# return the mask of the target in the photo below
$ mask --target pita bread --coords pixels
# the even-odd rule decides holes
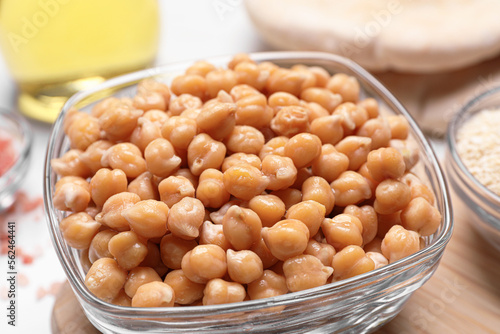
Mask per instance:
[[[268,43],[277,48],[291,50],[313,50],[331,52],[348,57],[370,70],[375,71],[393,70],[407,72],[427,73],[447,71],[465,67],[493,57],[500,52],[500,1],[496,0],[344,0],[246,0],[245,4],[250,17],[259,32]]]

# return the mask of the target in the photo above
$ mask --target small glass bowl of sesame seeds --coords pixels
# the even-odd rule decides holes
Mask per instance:
[[[449,182],[455,196],[453,202],[456,215],[468,220],[475,229],[493,246],[500,252],[500,87],[496,87],[472,99],[457,113],[449,124],[447,138],[446,170]]]

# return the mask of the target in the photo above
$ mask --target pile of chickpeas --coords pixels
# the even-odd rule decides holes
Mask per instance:
[[[81,251],[81,261],[87,272],[85,284],[94,295],[107,302],[123,306],[154,307],[221,304],[272,297],[315,287],[349,278],[379,268],[416,252],[425,245],[423,237],[433,234],[440,226],[441,216],[434,204],[434,193],[410,171],[418,161],[419,151],[409,138],[409,124],[403,116],[385,115],[374,98],[361,98],[359,82],[354,78],[342,73],[331,75],[323,68],[298,65],[285,69],[269,62],[255,63],[248,55],[240,54],[231,59],[226,70],[204,61],[196,62],[168,85],[149,79],[140,82],[133,98],[109,97],[94,105],[90,113],[72,110],[64,118],[64,129],[72,149],[50,162],[58,176],[53,198],[55,208],[69,213],[59,224],[62,234],[69,245]]]

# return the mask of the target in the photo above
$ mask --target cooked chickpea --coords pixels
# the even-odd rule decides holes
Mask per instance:
[[[410,171],[417,163],[419,160],[419,150],[418,146],[415,142],[411,141],[407,141],[395,139],[392,139],[389,144],[391,148],[392,146],[399,151],[402,155],[405,161],[406,171]]]
[[[230,196],[229,192],[225,189],[223,179],[223,174],[221,171],[214,169],[205,169],[200,176],[199,180],[199,184],[196,190],[196,198],[200,200],[205,207],[219,208],[225,203],[229,201]]]
[[[190,251],[186,253],[182,259],[181,267],[184,273],[189,280],[196,283],[205,284],[210,280],[216,278],[221,278],[226,274],[227,270],[226,253],[220,246],[208,244],[210,245],[199,245],[195,247]]]
[[[87,114],[83,114],[79,116],[77,121],[73,121],[69,126],[66,132],[67,136],[70,141],[70,147],[74,149],[78,149],[83,151],[87,149],[90,145],[100,139],[101,134],[101,130],[99,125],[99,121],[97,118]]]
[[[236,206],[234,205],[229,208],[225,214],[222,222],[224,234],[227,240],[230,242],[234,249],[239,250],[249,249],[254,244],[261,238],[262,223],[259,217],[253,210]]]
[[[224,172],[231,167],[236,165],[247,164],[248,164],[259,169],[261,169],[261,160],[258,156],[254,154],[249,154],[240,152],[238,153],[234,153],[224,159],[221,169],[223,173]]]
[[[191,240],[197,238],[199,235],[199,231],[204,219],[205,213],[205,209],[201,201],[195,198],[189,197],[184,197],[177,203],[176,203],[171,207],[168,215],[167,226],[174,236],[187,240]]]
[[[392,214],[377,214],[378,225],[377,236],[377,237],[382,238],[386,235],[386,234],[393,226],[398,225],[402,225],[401,218],[401,211],[398,211]]]
[[[362,246],[363,242],[362,231],[363,233],[363,226],[360,220],[355,216],[348,214],[339,214],[330,219],[331,218],[325,218],[321,226],[323,232],[328,243],[334,247],[338,251],[350,245]]]
[[[137,93],[134,97],[132,103],[135,108],[145,111],[154,110],[161,110],[165,111],[167,109],[168,105],[165,100],[162,94],[152,91],[143,91]]]
[[[161,282],[162,280],[158,274],[153,268],[147,267],[137,267],[130,270],[127,279],[124,285],[124,290],[127,296],[131,298],[134,296],[140,286],[147,283],[152,282]]]
[[[305,167],[309,167],[316,158],[320,155],[321,151],[321,146],[322,144],[320,138],[315,135],[307,133],[299,133],[291,138],[285,145],[284,150],[285,156],[291,158],[293,162],[297,169]]]
[[[284,147],[289,140],[289,138],[284,136],[279,136],[273,138],[266,142],[259,152],[259,156],[262,161],[267,155],[268,155],[272,154],[282,156],[284,156]]]
[[[237,125],[226,139],[225,138],[225,143],[228,150],[234,152],[240,152],[250,154],[258,154],[264,145],[265,141],[263,134],[258,130],[250,126],[242,125]]]
[[[223,90],[227,92],[230,92],[232,88],[238,84],[237,75],[233,70],[229,69],[216,69],[206,74],[206,83],[208,96],[211,98],[216,97],[219,91]]]
[[[391,138],[390,130],[389,125],[384,118],[380,117],[380,118],[369,119],[357,130],[356,134],[357,136],[368,137],[372,139],[372,142],[371,146],[372,150],[388,146]]]
[[[137,203],[131,207],[121,211],[121,215],[127,220],[132,230],[142,237],[147,238],[159,238],[164,236],[167,231],[167,219],[169,212],[169,207],[163,202],[150,199],[152,200],[144,200]]]
[[[258,66],[254,63],[249,61],[242,61],[235,66],[234,70],[236,74],[238,83],[241,84],[246,84],[254,87],[259,90],[263,90],[269,77],[269,72],[265,71],[261,71]]]
[[[363,227],[362,230],[363,245],[365,245],[372,241],[377,235],[378,225],[378,221],[377,214],[372,206],[366,205],[359,207],[355,205],[349,205],[344,208],[344,213],[357,217],[360,221]]]
[[[334,247],[328,243],[324,243],[316,241],[317,240],[310,239],[307,246],[306,251],[305,249],[304,254],[312,255],[319,259],[324,266],[331,266],[332,261],[334,256],[336,252]]]
[[[275,114],[282,108],[286,106],[299,106],[300,104],[300,100],[295,96],[289,93],[285,92],[278,92],[271,94],[268,98],[268,105],[273,109]]]
[[[160,243],[160,252],[162,261],[168,268],[173,269],[181,269],[181,262],[184,255],[199,244],[194,240],[186,240],[176,237],[172,234],[166,234],[162,239]]]
[[[273,109],[267,105],[267,100],[264,94],[256,94],[241,98],[236,102],[237,106],[236,113],[236,125],[244,125],[251,126],[256,128],[260,128],[269,126],[272,119],[274,115]]]
[[[91,115],[98,118],[107,110],[121,103],[122,101],[115,97],[108,97],[101,100],[94,105],[91,111]],[[79,117],[80,112],[74,112],[77,110],[70,110],[66,115],[64,119],[64,129],[66,133],[70,125],[73,123],[74,119]]]
[[[173,176],[180,176],[184,177],[190,181],[192,185],[196,188],[198,185],[198,176],[193,175],[189,168],[181,168],[174,173]]]
[[[124,290],[125,289],[121,289],[117,296],[111,301],[112,304],[120,306],[131,307],[131,298],[128,296],[126,294]]]
[[[284,261],[289,258],[302,254],[306,250],[309,237],[309,231],[306,225],[299,220],[291,219],[287,219],[278,222],[270,228],[262,228],[262,236],[266,245],[274,256],[280,260]]]
[[[168,284],[161,282],[153,281],[142,285],[138,288],[132,300],[132,307],[173,307],[175,300],[175,293],[173,289]]]
[[[286,284],[289,291],[294,292],[300,291],[320,286],[326,284],[327,280],[333,273],[333,268],[329,266],[325,266],[319,259],[311,255],[303,254],[287,259],[283,265],[283,270],[286,280]]]
[[[292,206],[287,210],[286,215],[286,219],[295,219],[300,221],[306,225],[309,231],[309,235],[311,236],[315,235],[318,231],[325,217],[326,209],[325,211],[325,206],[313,200],[305,200]]]
[[[142,119],[147,120],[153,123],[159,128],[161,129],[161,128],[165,122],[169,119],[169,115],[165,111],[156,109],[152,109],[144,113],[141,117]]]
[[[207,94],[207,82],[206,78],[199,75],[193,74],[184,74],[186,75],[181,75],[174,78],[171,85],[171,89],[174,94],[178,96],[185,94],[189,94],[197,97],[203,100]]]
[[[382,148],[375,150],[371,151],[368,155],[367,160],[367,168],[373,179],[379,182],[389,178],[393,179],[397,179],[402,177],[405,171],[405,165],[403,157],[397,149],[391,147],[386,148]]]
[[[296,96],[300,96],[306,77],[304,74],[298,71],[293,71],[289,69],[279,68],[272,72],[267,82],[266,87],[267,91],[271,94],[277,92],[286,92]]]
[[[237,107],[235,103],[214,103],[210,105],[205,104],[196,120],[197,125],[200,131],[207,133],[212,138],[216,140],[222,140],[230,135],[235,127],[235,114]]]
[[[349,165],[349,158],[345,154],[340,152],[336,150],[334,146],[330,144],[326,144],[321,147],[321,152],[319,156],[312,162],[312,173],[323,178],[330,183],[337,179],[340,175],[348,169]]]
[[[216,224],[221,224],[222,226],[223,218],[229,208],[234,205],[241,207],[248,208],[248,203],[249,202],[238,199],[234,199],[229,201],[219,208],[219,210],[215,211],[214,211],[209,214],[210,220]]]
[[[352,204],[357,204],[372,197],[372,192],[370,186],[368,182],[363,176],[356,172],[350,171],[346,171],[341,174],[336,180],[331,183],[331,186],[335,195],[335,200],[337,205],[343,207]]]
[[[171,93],[170,90],[167,85],[161,82],[157,81],[153,79],[144,79],[139,82],[137,86],[137,90],[139,94],[147,92],[154,92],[160,94],[165,102],[166,105],[168,106],[171,97]]]
[[[225,189],[232,195],[240,199],[249,200],[255,196],[260,194],[265,190],[269,183],[269,179],[262,175],[261,171],[254,167],[249,165],[238,165],[228,168],[223,174],[223,180]]]
[[[377,269],[389,264],[388,260],[382,253],[378,252],[366,252],[366,256],[371,259],[374,263],[374,269]]]
[[[407,173],[399,180],[409,186],[411,191],[411,198],[413,199],[419,197],[421,197],[428,201],[433,206],[435,202],[435,197],[432,191],[415,175],[411,173]]]
[[[379,105],[376,99],[372,98],[366,98],[358,102],[358,105],[366,110],[370,119],[379,117]]]
[[[165,264],[164,265],[161,258],[160,247],[158,243],[150,241],[147,241],[146,248],[147,246],[147,254],[143,261],[138,265],[141,267],[149,267],[153,269],[157,272],[160,277],[163,277],[167,273],[168,269]],[[151,240],[160,241],[159,238],[151,239]]]
[[[231,249],[227,249],[227,268],[229,276],[233,281],[242,284],[247,284],[252,282],[260,277],[263,273],[263,263],[257,254],[249,250],[234,251]]]
[[[315,201],[323,205],[326,211],[326,215],[330,214],[333,209],[335,202],[335,197],[334,193],[332,189],[326,180],[321,177],[316,176],[312,176],[305,181],[302,186],[302,200],[305,201],[310,200]]]
[[[236,101],[236,102],[241,99],[248,96],[257,95],[262,94],[257,89],[253,87],[246,84],[238,84],[231,89],[230,94],[234,101]]]
[[[250,57],[247,53],[236,53],[230,61],[227,66],[230,69],[235,69],[237,65],[244,62],[245,63],[255,63]]]
[[[204,77],[210,72],[216,69],[216,67],[212,64],[206,61],[200,60],[201,61],[197,61],[192,65],[186,69],[185,73],[188,74],[195,75],[199,75],[203,77]]]
[[[407,138],[409,134],[409,124],[407,119],[402,115],[392,115],[387,117],[387,120],[390,128],[391,136],[392,139],[399,139],[403,140],[407,139]]]
[[[83,153],[81,150],[71,149],[64,154],[59,158],[52,159],[50,163],[53,170],[60,176],[79,176],[83,178],[87,178],[91,173],[91,171],[83,161],[81,157]]]
[[[360,168],[362,164],[367,161],[367,157],[370,152],[371,148],[371,138],[366,137],[354,136],[347,136],[335,145],[335,149],[339,152],[343,153],[348,157],[349,161],[349,170],[356,170]]]
[[[420,250],[420,245],[419,234],[414,231],[410,231],[399,225],[394,225],[386,234],[382,241],[381,248],[382,254],[389,260],[389,264],[395,262],[416,252]]]
[[[271,270],[264,270],[262,275],[256,280],[248,284],[247,291],[248,294],[252,300],[274,297],[286,294],[288,291],[288,286],[287,288],[285,277],[281,275],[277,274]]]
[[[175,148],[180,149],[187,149],[191,141],[196,135],[198,130],[196,121],[192,119],[184,117],[178,116],[173,116],[166,120],[161,129],[161,135],[171,143]]]
[[[339,115],[342,120],[342,124],[344,131],[344,135],[352,135],[356,130],[361,128],[364,123],[368,120],[368,114],[365,109],[350,102],[346,102],[341,104],[334,110],[333,115]]]
[[[229,282],[219,278],[214,278],[209,281],[206,286],[204,290],[203,305],[214,305],[241,302],[245,299],[246,295],[246,291],[244,287],[240,284],[235,282]]]
[[[360,175],[364,177],[368,184],[371,190],[372,194],[374,194],[376,190],[376,188],[380,182],[375,180],[372,176],[367,167],[367,163],[364,163],[357,171]]]
[[[349,245],[336,254],[332,262],[332,266],[334,270],[333,280],[336,281],[353,277],[370,271],[375,269],[375,264],[371,258],[367,256],[362,248],[358,246],[354,245]]]
[[[297,175],[296,179],[294,183],[291,187],[297,189],[301,189],[303,184],[306,180],[312,176],[314,176],[311,170],[312,169],[308,167],[304,167],[297,170]]]
[[[374,208],[377,213],[384,214],[391,214],[396,212],[406,207],[411,199],[411,193],[410,189],[406,184],[399,181],[390,179],[386,179],[379,184],[376,189],[375,196]]]
[[[186,276],[182,270],[178,269],[179,270],[174,270],[168,273],[164,279],[164,283],[168,284],[174,290],[175,294],[175,303],[182,305],[188,305],[193,303],[199,300],[203,297],[203,292],[206,284],[201,284],[190,281]]]
[[[59,227],[64,238],[69,246],[78,249],[87,249],[90,245],[93,238],[97,233],[102,225],[96,221],[89,215],[83,212],[79,212],[70,215],[61,220]]]
[[[124,232],[121,232],[114,236],[109,241],[108,246],[109,252],[113,255],[120,267],[129,270],[138,266],[145,258],[148,252],[147,247],[139,238],[139,237],[134,231],[128,231]]]
[[[55,186],[55,190],[53,200],[54,207],[59,210],[78,212],[86,210],[91,199],[89,183],[84,178],[73,176],[66,176],[58,180]]]
[[[320,105],[324,108],[330,113],[334,111],[336,107],[342,103],[342,98],[340,94],[334,94],[329,90],[325,88],[312,87],[306,89],[301,92],[300,98],[308,102],[314,102]]]
[[[269,182],[266,187],[266,189],[273,190],[278,190],[287,188],[293,185],[296,180],[297,176],[297,169],[294,164],[292,159],[287,157],[283,157],[276,155],[271,154],[264,157],[262,161],[262,173],[267,177]]]
[[[128,178],[134,178],[146,171],[146,163],[139,148],[131,143],[120,143],[115,145],[114,145],[107,150],[102,157],[101,161],[103,166],[105,167],[109,166],[114,169],[121,169],[125,173]]]
[[[360,87],[359,83],[356,78],[343,73],[338,73],[333,75],[327,83],[326,88],[335,93],[341,95],[344,102],[357,102],[359,98],[360,91]]]
[[[107,200],[112,196],[119,193],[123,192],[127,190],[127,177],[125,173],[120,169],[116,169],[112,170],[105,168],[101,168],[103,169],[98,170],[92,178],[90,182],[90,187],[91,195],[92,199],[97,206],[102,207]]]
[[[249,202],[249,208],[255,212],[259,217],[262,223],[262,227],[270,227],[280,220],[281,220],[284,215],[286,210],[285,205],[282,200],[278,197],[274,195],[259,195],[252,198]]]
[[[80,156],[81,161],[90,169],[92,175],[96,173],[102,167],[101,160],[104,154],[113,144],[112,142],[105,140],[98,140],[90,145]]]
[[[303,132],[309,132],[310,128],[310,122],[309,124],[308,114],[305,108],[299,106],[295,106],[285,106],[281,108],[271,122],[271,128],[277,135],[290,137]]]
[[[144,111],[136,108],[131,103],[119,102],[105,110],[99,117],[99,126],[104,132],[106,138],[112,141],[118,141],[127,139],[131,135],[137,124],[138,119],[143,115]]]
[[[272,266],[276,264],[279,260],[273,255],[272,254],[269,249],[266,245],[262,237],[255,243],[254,243],[250,249],[253,252],[258,255],[262,262],[264,270],[265,269],[269,268]]]
[[[271,192],[271,195],[274,195],[278,197],[282,200],[285,205],[285,209],[287,210],[293,205],[298,203],[303,200],[302,199],[302,193],[300,190],[292,188],[286,188],[288,189],[284,189]]]
[[[221,166],[226,154],[226,148],[223,143],[212,139],[209,135],[202,133],[194,137],[188,147],[187,155],[189,167],[193,175],[199,176],[205,169],[212,168],[219,169]]]
[[[91,242],[89,246],[89,250],[88,255],[89,259],[92,263],[96,261],[101,258],[113,258],[113,255],[109,251],[108,247],[109,241],[112,237],[118,233],[118,232],[110,229],[106,229],[99,232],[93,237]]]
[[[196,109],[201,108],[203,103],[199,97],[189,94],[182,94],[177,97],[171,101],[169,111],[172,116],[178,116],[184,111],[188,109]]]
[[[121,214],[122,211],[133,206],[142,199],[136,194],[123,191],[108,198],[104,204],[101,212],[97,214],[95,218],[98,222],[111,228],[117,231],[126,231],[130,229],[129,223]]]
[[[94,262],[92,266],[87,273],[85,279],[85,285],[95,296],[104,301],[110,302],[117,296],[124,285],[127,277],[127,272],[119,266],[115,260],[110,258],[102,258]]]
[[[300,105],[305,108],[308,113],[308,119],[311,125],[311,133],[312,131],[312,122],[316,119],[324,117],[330,116],[330,113],[323,107],[317,103],[313,102],[307,102],[300,100]]]
[[[418,232],[422,236],[429,236],[436,232],[439,227],[442,218],[440,212],[425,199],[421,197],[418,197],[411,200],[405,208],[401,212],[401,221],[404,228]]]
[[[382,238],[381,238],[377,236],[374,239],[363,247],[364,251],[368,253],[369,252],[376,252],[381,253],[381,248]]]
[[[154,184],[153,179],[153,175],[149,172],[144,172],[129,183],[126,191],[137,194],[142,200],[148,200],[152,199],[157,200],[159,199],[158,187]]]
[[[219,246],[226,251],[232,246],[224,234],[223,229],[223,224],[215,224],[207,220],[202,225],[200,233],[199,244],[213,244]]]
[[[177,203],[182,199],[186,197],[195,197],[195,189],[192,183],[186,178],[182,176],[170,176],[161,181],[158,186],[158,189],[161,201],[162,201],[170,207]]]
[[[180,167],[182,161],[180,157],[176,155],[175,150],[172,144],[167,140],[163,138],[158,138],[149,143],[144,151],[144,155],[148,171],[157,176],[162,177],[168,177]]]

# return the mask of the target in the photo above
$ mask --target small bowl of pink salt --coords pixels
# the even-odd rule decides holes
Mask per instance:
[[[12,205],[15,199],[15,194],[24,179],[29,166],[29,161],[32,143],[32,132],[27,122],[23,117],[16,113],[5,109],[0,109],[0,213]]]
[[[446,169],[451,187],[456,196],[453,204],[457,214],[467,219],[483,238],[500,251],[500,86],[476,97],[466,104],[454,117],[449,125],[447,139]]]

